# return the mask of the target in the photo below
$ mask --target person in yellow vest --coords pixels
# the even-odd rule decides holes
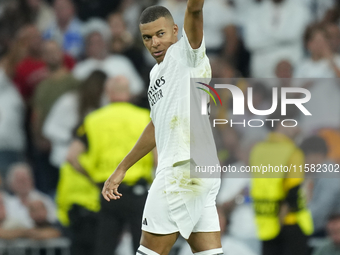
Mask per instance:
[[[282,119],[297,119],[297,110],[291,108],[287,108],[287,115],[282,117],[280,112],[275,112],[267,119],[275,119],[280,121],[269,122],[268,126],[271,130],[266,140],[255,145],[250,154],[250,166],[260,168],[267,167],[267,173],[258,172],[253,174],[251,186],[251,195],[253,202],[258,236],[262,242],[262,255],[304,255],[308,254],[308,236],[312,234],[313,230],[313,225],[311,215],[306,206],[306,202],[301,187],[305,176],[300,171],[300,165],[304,168],[304,157],[303,153],[295,144],[293,139],[298,134],[299,130],[298,126],[294,127],[284,127],[281,123]]]
[[[93,229],[97,226],[97,214],[100,209],[100,188],[90,179],[85,175],[78,172],[70,163],[66,162],[60,168],[59,178],[56,195],[57,213],[59,221],[66,230],[66,232],[71,240],[71,255],[93,255],[94,249],[94,241],[93,243],[94,233]],[[72,150],[74,146],[72,144],[70,148]]]
[[[138,107],[130,103],[130,95],[128,81],[125,77],[119,76],[114,78],[109,79],[106,84],[106,91],[111,103],[107,106],[93,112],[86,117],[82,126],[78,128],[77,133],[78,141],[73,153],[69,154],[68,159],[72,166],[89,178],[102,187],[104,183],[125,156],[132,148],[142,133],[144,129],[150,121],[150,114],[149,110]],[[136,252],[139,245],[141,235],[140,230],[140,224],[149,186],[153,179],[153,158],[152,153],[148,155],[135,164],[126,176],[120,187],[124,192],[124,200],[121,200],[116,203],[109,203],[102,196],[100,202],[101,208],[98,215],[95,242],[95,250],[94,254],[107,255],[112,255],[117,247],[123,230],[128,226],[133,238],[133,246]]]

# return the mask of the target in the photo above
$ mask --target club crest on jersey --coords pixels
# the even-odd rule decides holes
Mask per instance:
[[[162,97],[163,99],[163,95],[161,87],[165,85],[165,80],[163,75],[162,77],[156,80],[154,84],[149,86],[148,94],[148,98],[151,106],[155,105]]]

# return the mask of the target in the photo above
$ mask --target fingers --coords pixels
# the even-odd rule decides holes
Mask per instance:
[[[102,189],[102,194],[105,200],[109,201],[114,200],[121,199],[119,198],[123,195],[122,194],[118,192],[118,187],[113,189],[111,188],[105,187],[107,186],[105,183],[103,190]]]

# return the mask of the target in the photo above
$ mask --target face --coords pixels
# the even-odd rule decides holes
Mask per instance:
[[[104,55],[105,57],[106,50],[106,46],[107,46],[104,40],[102,35],[99,33],[95,32],[88,36],[86,44],[86,52],[88,57],[96,58],[102,58]]]
[[[41,35],[38,29],[34,26],[27,26],[27,27],[23,29],[22,33],[23,39],[24,41],[25,39],[27,47],[29,51],[29,52],[34,53],[41,52],[41,48],[42,42]]]
[[[18,195],[25,195],[29,193],[33,188],[33,180],[29,173],[26,171],[18,171],[14,173],[14,176],[11,187],[13,192]]]
[[[327,225],[327,230],[331,240],[334,241],[332,242],[338,246],[340,245],[340,219],[333,219],[335,220],[331,220]]]
[[[62,51],[60,47],[56,42],[48,41],[44,43],[43,48],[43,58],[46,63],[49,67],[51,70],[58,68],[62,65],[63,61],[63,55]]]
[[[293,71],[292,64],[291,66],[290,62],[284,60],[284,61],[279,62],[276,68],[276,74],[277,78],[292,78]]]
[[[74,7],[72,3],[68,0],[55,0],[54,5],[54,9],[58,22],[64,23],[68,22],[73,18],[74,14]]]
[[[328,48],[328,43],[325,34],[321,31],[316,31],[312,36],[307,45],[308,49],[311,53],[313,55],[320,57],[322,57],[323,53],[323,51],[327,46]]]
[[[172,20],[162,17],[150,23],[140,24],[140,29],[144,45],[150,53],[156,60],[158,64],[162,62],[169,47],[173,44],[177,42],[178,26],[174,24]]]
[[[124,20],[122,16],[123,15],[118,14],[114,14],[109,17],[108,22],[110,27],[111,33],[113,36],[113,37],[122,35],[126,30],[126,28]]]

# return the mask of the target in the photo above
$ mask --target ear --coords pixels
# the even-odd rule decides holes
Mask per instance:
[[[176,37],[178,36],[178,31],[179,29],[177,25],[175,23],[173,26],[173,32]]]

